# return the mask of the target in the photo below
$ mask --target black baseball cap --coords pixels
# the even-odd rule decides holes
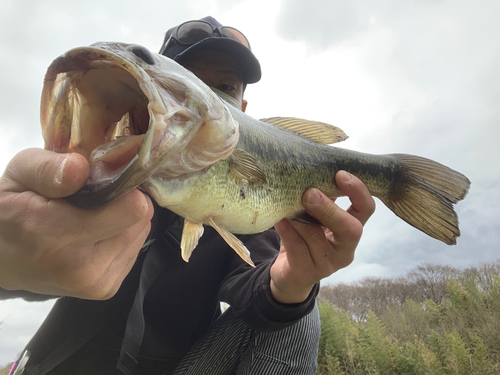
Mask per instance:
[[[220,31],[224,26],[218,22],[215,18],[209,16],[198,20],[209,24],[216,29],[208,36],[192,44],[186,44],[180,43],[177,39],[172,37],[172,34],[181,26],[191,21],[181,24],[170,29],[166,32],[163,44],[160,53],[172,59],[177,62],[181,62],[191,51],[207,49],[212,50],[218,50],[227,54],[234,58],[240,66],[242,70],[244,83],[253,83],[258,82],[261,78],[261,70],[260,63],[252,52],[248,42],[241,32],[234,30],[242,35],[246,43],[241,42],[233,38],[222,35]]]

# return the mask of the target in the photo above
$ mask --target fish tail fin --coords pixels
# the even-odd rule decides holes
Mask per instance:
[[[471,183],[467,177],[456,171],[432,160],[412,155],[398,154],[391,154],[398,162],[401,168],[401,176],[395,184],[388,196],[380,197],[384,204],[403,220],[432,237],[450,245],[456,244],[456,238],[460,236],[458,217],[452,206],[463,199],[467,194]]]

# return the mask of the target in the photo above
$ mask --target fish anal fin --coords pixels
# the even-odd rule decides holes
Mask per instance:
[[[269,118],[261,119],[261,121],[280,128],[289,130],[305,137],[317,143],[325,145],[341,142],[347,139],[349,137],[339,128],[332,125],[320,122],[288,117],[273,117]]]
[[[225,229],[217,225],[210,216],[207,220],[207,224],[213,227],[226,242],[243,260],[251,266],[255,268],[255,266],[250,257],[250,253],[243,243],[233,234]]]
[[[249,184],[262,183],[266,183],[266,177],[264,173],[260,167],[256,159],[251,155],[245,151],[240,149],[236,149],[230,157],[230,169],[228,173],[228,176],[231,180],[240,182],[244,181]]]
[[[188,262],[193,250],[197,246],[199,239],[202,235],[204,231],[203,224],[189,221],[185,218],[181,241],[181,255],[184,261]]]
[[[310,214],[306,212],[304,212],[292,218],[292,220],[305,224],[315,225],[320,226],[322,226],[322,223]]]

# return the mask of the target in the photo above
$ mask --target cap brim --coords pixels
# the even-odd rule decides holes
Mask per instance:
[[[175,56],[174,60],[180,62],[192,52],[194,51],[206,49],[214,50],[218,50],[227,54],[235,59],[242,68],[243,78],[244,82],[248,84],[258,82],[261,78],[261,69],[260,64],[250,49],[249,49],[239,42],[230,38],[222,37],[209,37],[191,46],[182,52]]]

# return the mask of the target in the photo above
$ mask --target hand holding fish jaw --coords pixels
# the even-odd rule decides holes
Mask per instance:
[[[136,189],[106,206],[93,210],[80,209],[61,198],[74,193],[84,185],[88,177],[90,167],[83,156],[76,154],[61,154],[39,149],[27,149],[15,156],[0,179],[0,287],[11,290],[25,290],[37,293],[62,296],[70,296],[88,299],[106,299],[114,295],[131,268],[149,232],[153,208],[150,199]]]
[[[367,189],[359,179],[341,170],[336,176],[336,181],[339,188],[351,201],[352,205],[346,212],[317,189],[309,189],[302,198],[303,205],[314,217],[324,224],[324,227],[310,225],[284,219],[274,226],[281,238],[281,246],[280,253],[271,269],[271,291],[276,300],[283,303],[299,303],[306,300],[314,285],[322,279],[351,264],[354,258],[354,253],[363,231],[363,226],[375,210],[375,203]]]

